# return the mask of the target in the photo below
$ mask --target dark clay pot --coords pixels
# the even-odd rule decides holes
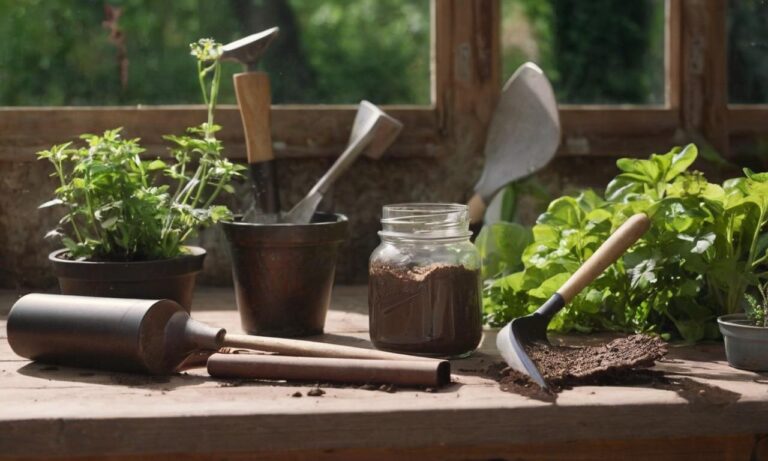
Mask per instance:
[[[239,222],[223,223],[223,227],[230,245],[237,304],[243,328],[247,333],[266,336],[293,337],[322,334],[333,285],[338,247],[346,238],[348,224],[346,216],[334,214],[315,213],[312,223],[306,225],[286,224],[256,224]]]
[[[122,298],[153,299],[170,299],[177,302],[189,313],[190,310],[196,275],[202,269],[206,251],[200,247],[187,246],[189,253],[175,258],[162,260],[130,262],[74,261],[60,258],[67,250],[63,249],[52,252],[48,258],[53,264],[62,294]]]

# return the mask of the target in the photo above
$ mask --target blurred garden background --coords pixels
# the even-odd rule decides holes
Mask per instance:
[[[224,43],[278,24],[282,35],[264,59],[261,67],[271,73],[275,103],[354,103],[364,98],[380,104],[426,104],[430,103],[430,0],[173,0],[0,0],[0,106],[121,105],[198,103],[197,81],[188,77],[195,60],[188,56],[188,44],[200,37],[211,37]],[[503,0],[501,29],[503,77],[507,77],[525,60],[537,61],[553,82],[560,102],[580,104],[664,104],[664,0]],[[763,0],[732,0],[729,5],[729,74],[731,102],[768,102],[768,4]],[[235,103],[229,74],[241,71],[237,64],[228,62],[222,95],[224,103]]]

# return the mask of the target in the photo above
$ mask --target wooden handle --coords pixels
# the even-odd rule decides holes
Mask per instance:
[[[276,379],[322,382],[355,383],[381,383],[412,386],[424,386],[439,387],[450,383],[450,365],[448,361],[417,361],[373,360],[326,358],[291,357],[257,354],[212,354],[207,362],[207,370],[212,377],[227,378]]]
[[[255,71],[253,72],[241,73],[233,75],[234,87],[242,120],[247,150],[248,163],[253,164],[268,161],[274,159],[271,137],[271,106],[270,83],[268,75],[263,72]]]
[[[435,361],[435,359],[399,354],[376,350],[301,340],[245,335],[226,334],[222,345],[227,347],[251,349],[260,351],[277,353],[285,355],[309,357],[344,358],[350,358],[380,360]]]
[[[566,304],[569,302],[604,271],[609,266],[613,263],[650,228],[650,219],[643,213],[632,216],[623,223],[565,283],[558,291]]]
[[[470,223],[473,224],[481,223],[483,221],[485,213],[487,206],[479,194],[474,194],[467,203],[468,207],[468,212]]]

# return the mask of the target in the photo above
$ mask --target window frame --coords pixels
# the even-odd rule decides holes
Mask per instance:
[[[452,123],[475,130],[483,129],[498,90],[495,84],[498,80],[497,33],[493,21],[498,19],[498,0],[431,0],[431,104],[423,106],[413,105],[394,105],[384,106],[387,111],[404,123],[404,129],[387,155],[395,157],[443,157],[457,136]],[[168,155],[161,135],[182,132],[186,127],[202,123],[206,117],[203,105],[154,106],[54,107],[0,107],[0,161],[30,161],[35,159],[34,153],[51,145],[75,138],[82,132],[98,132],[119,126],[123,126],[127,135],[141,137],[148,155]],[[318,158],[335,156],[344,148],[356,109],[356,105],[273,105],[272,110],[272,137],[276,158]],[[217,108],[217,121],[223,128],[218,136],[226,147],[226,156],[239,160],[247,158],[239,112],[236,105],[222,105]],[[466,110],[479,115],[454,117],[457,110]],[[455,44],[468,54],[456,61]],[[466,124],[466,118],[475,119]]]
[[[690,141],[706,142],[728,157],[731,138],[765,135],[768,130],[768,106],[727,105],[725,26],[726,0],[665,0],[665,105],[560,105],[562,136],[558,156],[607,156],[638,155]],[[486,130],[500,89],[500,0],[431,0],[431,105],[384,105],[386,111],[404,122],[404,130],[386,156],[396,158],[441,158],[459,149],[481,155]],[[161,137],[165,133],[177,133],[204,120],[203,106],[142,106],[134,107],[0,107],[0,161],[32,161],[39,150],[75,137],[83,132],[96,132],[122,125],[130,136],[141,136],[150,155],[166,155],[166,149]],[[356,108],[352,105],[275,105],[272,109],[272,134],[276,158],[323,158],[337,155],[346,143]],[[229,158],[245,160],[245,147],[238,109],[233,104],[218,108],[217,120],[224,128],[220,134]]]

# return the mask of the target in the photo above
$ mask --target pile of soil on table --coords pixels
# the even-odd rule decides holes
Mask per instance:
[[[536,344],[525,347],[528,354],[537,367],[553,393],[578,385],[603,385],[620,384],[628,379],[632,380],[632,374],[638,370],[651,367],[667,353],[667,344],[659,338],[646,335],[635,335],[617,339],[601,346],[571,347]],[[548,394],[527,376],[513,369],[495,365],[489,371],[493,377],[499,381],[502,390],[516,393],[531,397],[541,397]]]

